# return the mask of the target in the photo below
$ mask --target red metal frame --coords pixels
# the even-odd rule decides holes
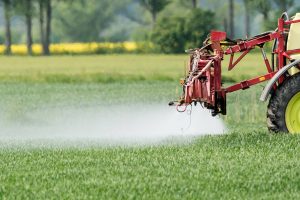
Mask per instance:
[[[291,54],[300,53],[300,49],[286,51],[285,45],[285,41],[284,30],[284,25],[288,25],[294,23],[299,23],[300,20],[290,21],[284,21],[281,17],[278,20],[278,29],[272,33],[246,41],[244,41],[240,44],[230,47],[225,50],[225,55],[229,54],[233,57],[234,53],[239,52],[244,52],[232,65],[232,59],[228,69],[230,70],[241,61],[243,57],[251,51],[256,46],[262,45],[275,39],[278,39],[278,46],[274,53],[277,54],[278,61],[278,65],[277,70],[273,72],[271,69],[268,58],[263,55],[266,68],[269,73],[252,79],[243,81],[234,85],[228,87],[224,89],[226,93],[233,92],[242,89],[248,88],[253,85],[266,81],[270,79],[275,75],[277,71],[284,67],[284,63],[285,57],[289,59]],[[245,85],[250,86],[245,88]],[[241,48],[241,46],[244,47],[245,48]]]
[[[278,28],[272,32],[262,34],[246,40],[234,41],[229,40],[227,41],[225,32],[216,31],[212,31],[210,35],[209,42],[205,44],[203,48],[194,50],[191,56],[189,76],[186,79],[185,83],[183,84],[184,94],[180,100],[178,106],[187,105],[193,102],[198,102],[203,103],[205,107],[213,110],[213,115],[220,113],[226,114],[226,94],[239,90],[243,90],[248,88],[253,85],[261,83],[270,79],[285,65],[286,59],[291,59],[290,55],[300,53],[300,49],[286,50],[286,45],[285,36],[290,24],[296,23],[300,23],[300,20],[288,20],[286,21],[282,18],[278,18]],[[226,55],[230,55],[230,59],[228,67],[229,72],[250,52],[257,46],[261,49],[265,65],[268,73],[251,79],[242,81],[225,88],[222,87],[221,66],[221,62]],[[264,44],[273,40],[277,40],[277,47],[272,53],[276,55],[278,64],[272,68],[268,59],[263,49]],[[286,78],[283,76],[278,79],[278,85]],[[242,53],[235,61],[234,58],[235,53]],[[196,61],[197,67],[194,66],[196,55],[198,56]],[[224,48],[224,44],[229,47]]]

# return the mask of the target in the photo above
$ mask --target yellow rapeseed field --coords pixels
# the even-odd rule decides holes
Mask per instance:
[[[99,43],[94,42],[90,43],[67,43],[51,44],[50,47],[50,52],[53,54],[86,54],[103,53],[126,52],[130,53],[136,51],[138,48],[138,44],[135,42],[123,42],[117,43],[105,42]],[[26,55],[27,53],[27,49],[26,44],[14,44],[11,46],[12,54],[21,55]],[[33,54],[38,55],[42,54],[42,46],[39,44],[33,44],[32,46]],[[5,50],[5,45],[0,45],[0,54],[4,54]]]

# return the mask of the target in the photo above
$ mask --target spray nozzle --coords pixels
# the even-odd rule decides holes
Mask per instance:
[[[172,101],[167,104],[170,106],[174,106],[175,105],[175,101]]]

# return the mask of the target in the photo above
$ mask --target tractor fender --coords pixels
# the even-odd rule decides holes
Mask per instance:
[[[300,63],[300,59],[298,59],[294,61],[280,69],[269,81],[265,87],[260,97],[261,102],[262,101],[266,101],[272,89],[274,84],[278,81],[279,77],[280,77],[285,73],[291,68],[296,65]]]

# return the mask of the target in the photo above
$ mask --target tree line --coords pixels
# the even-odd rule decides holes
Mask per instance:
[[[202,46],[202,43],[211,29],[221,28],[217,24],[218,19],[215,12],[202,9],[199,1],[189,0],[180,0],[181,4],[189,5],[190,11],[188,15],[181,17],[181,16],[162,18],[154,28],[151,39],[159,48],[159,52],[170,53],[182,53],[185,49]],[[281,13],[285,12],[294,6],[294,0],[243,0],[242,3],[244,7],[244,17],[245,21],[244,26],[246,36],[251,36],[251,16],[258,13],[264,15],[263,24],[266,29],[275,29],[277,20]],[[228,37],[235,40],[235,8],[238,1],[228,0],[227,9],[228,11],[227,16],[223,17],[223,30],[228,33]],[[161,12],[165,6],[172,2],[168,0],[161,0],[157,12]],[[153,13],[153,9],[147,5],[148,11],[152,13],[153,24],[156,25],[156,17],[157,13]],[[274,16],[270,17],[271,12]],[[149,0],[148,2],[153,2],[154,1]]]
[[[21,15],[25,17],[26,31],[26,38],[27,48],[28,54],[32,55],[32,46],[33,42],[32,35],[32,21],[34,17],[38,17],[40,30],[40,40],[42,47],[44,56],[50,54],[49,48],[50,44],[51,30],[52,8],[52,0],[1,0],[4,9],[5,29],[5,53],[9,55],[11,52],[12,37],[11,28],[11,19],[14,13],[15,14]]]
[[[245,33],[250,36],[251,30],[250,21],[251,15],[256,12],[257,12],[263,15],[264,21],[264,27],[268,29],[273,28],[274,28],[274,23],[276,26],[277,19],[280,15],[280,14],[289,10],[294,6],[295,2],[294,0],[243,0],[243,2],[245,10]],[[270,15],[275,9],[275,15],[273,19],[270,19]],[[232,27],[231,26],[230,31],[232,36],[234,36],[234,28]],[[234,13],[234,11],[231,7],[228,11]],[[234,0],[230,0],[232,4]]]
[[[187,46],[187,41],[195,45],[199,45],[205,36],[202,32],[209,31],[210,28],[220,28],[220,24],[216,18],[218,13],[206,10],[202,0],[124,0],[120,1],[114,0],[91,0],[87,1],[77,0],[0,0],[2,6],[4,11],[5,31],[5,51],[7,55],[11,54],[12,35],[11,30],[11,18],[16,15],[24,17],[24,22],[26,29],[26,41],[28,54],[32,55],[33,34],[32,36],[33,20],[38,21],[39,33],[39,40],[41,44],[44,56],[50,54],[49,48],[51,41],[53,10],[53,5],[64,4],[65,8],[65,12],[56,14],[64,34],[68,34],[73,40],[91,41],[98,37],[100,32],[112,24],[114,16],[118,13],[122,14],[132,20],[143,21],[128,11],[128,5],[137,4],[150,14],[151,18],[151,26],[148,39],[161,45],[167,40],[172,45],[173,39],[182,46]],[[227,13],[221,19],[221,28],[225,30],[231,38],[235,38],[235,32],[236,4],[242,4],[245,10],[244,15],[245,21],[244,26],[245,32],[249,37],[251,34],[251,16],[256,13],[261,14],[264,18],[264,27],[270,27],[278,17],[272,19],[269,14],[275,11],[278,13],[286,11],[294,5],[294,0],[227,0],[222,2],[227,5]],[[185,14],[180,13],[176,15],[168,16],[158,17],[168,6],[175,3],[186,10]],[[93,28],[83,28],[89,26]],[[179,8],[174,6],[175,10]],[[166,47],[160,48],[165,49]]]

